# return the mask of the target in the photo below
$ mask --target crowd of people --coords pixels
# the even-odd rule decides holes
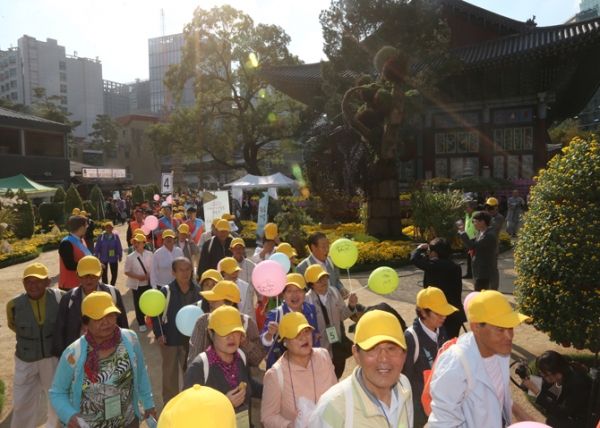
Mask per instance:
[[[8,326],[16,333],[13,428],[34,428],[41,391],[49,395],[47,427],[138,427],[141,420],[158,420],[158,427],[252,427],[252,398],[261,399],[260,419],[265,427],[311,427],[502,428],[514,422],[534,420],[511,398],[509,365],[514,327],[532,319],[515,311],[498,288],[498,223],[503,227],[497,199],[489,198],[483,210],[468,201],[465,220],[457,225],[458,236],[472,252],[467,275],[473,274],[477,293],[464,305],[462,299],[462,269],[451,260],[451,244],[441,237],[420,245],[411,253],[411,262],[424,272],[423,289],[416,297],[415,318],[409,328],[397,311],[384,302],[368,308],[360,304],[357,295],[342,286],[339,269],[331,262],[328,237],[318,231],[307,239],[311,254],[296,267],[294,247],[280,240],[275,223],[266,224],[262,244],[247,258],[244,240],[232,235],[234,216],[227,214],[207,225],[196,217],[197,207],[188,207],[185,216],[173,216],[173,206],[164,205],[157,228],[149,233],[142,228],[148,212],[139,207],[129,225],[124,270],[140,335],[147,332],[147,318],[139,304],[144,291],[157,289],[165,296],[165,311],[151,319],[151,330],[162,364],[150,370],[161,370],[163,412],[158,413],[139,338],[128,323],[123,297],[114,285],[124,250],[111,221],[90,250],[85,240],[89,225],[86,213],[76,213],[67,221],[70,233],[60,244],[60,287],[52,289],[47,268],[39,263],[30,264],[23,272],[24,292],[7,303]],[[567,363],[558,353],[546,352],[535,361],[544,379],[541,389],[526,379],[523,384],[537,396],[536,401],[548,410],[549,427],[583,427],[587,416],[585,401],[591,392],[591,380],[580,366]],[[259,294],[252,284],[252,270],[279,251],[292,261],[282,293],[275,300]],[[176,321],[179,311],[192,304],[205,312],[195,321],[190,337],[182,332]],[[349,377],[342,378],[349,357],[357,364]],[[267,370],[261,383],[253,374],[264,361]],[[343,320],[354,320],[354,340],[349,337]],[[466,321],[470,328],[460,335]]]

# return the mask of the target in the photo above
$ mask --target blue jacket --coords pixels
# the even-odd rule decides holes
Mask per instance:
[[[84,366],[87,355],[87,341],[84,336],[70,345],[63,353],[60,359],[49,394],[49,399],[59,418],[63,424],[67,425],[72,416],[80,412],[82,389],[84,378]],[[128,353],[134,376],[133,397],[133,405],[137,418],[143,419],[137,402],[141,402],[145,411],[154,407],[151,385],[147,372],[141,347],[137,335],[131,330],[121,329],[123,342]]]
[[[118,234],[114,233],[109,236],[104,232],[98,236],[94,250],[94,255],[103,263],[110,263],[119,261],[122,257],[123,254],[121,242],[120,238]],[[110,251],[113,251],[114,256],[110,256]]]
[[[176,325],[176,315],[183,306],[181,301],[179,287],[176,280],[167,285],[159,289],[164,294],[167,299],[166,318],[164,313],[152,319],[153,330],[154,334],[157,339],[164,334],[167,341],[166,346],[180,346],[183,341],[189,341],[190,338],[182,335]],[[190,286],[193,290],[194,298],[194,302],[200,301],[200,295],[201,287],[190,279]],[[159,324],[164,319],[162,330]]]
[[[302,312],[310,325],[314,328],[313,335],[313,347],[320,347],[320,340],[316,340],[316,335],[319,334],[316,309],[314,305],[307,302],[303,302]],[[283,316],[291,311],[284,300],[280,306],[268,312],[261,335],[261,340],[267,331],[269,322],[280,322]],[[277,360],[283,353],[283,348],[281,343],[277,342],[278,336],[274,336],[272,346],[266,347],[267,351],[266,362],[266,370],[268,370]]]

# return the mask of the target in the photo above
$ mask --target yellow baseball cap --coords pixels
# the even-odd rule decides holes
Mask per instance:
[[[488,198],[485,204],[486,205],[493,206],[497,206],[499,203],[497,199],[493,197],[489,197],[491,198]]]
[[[264,226],[264,230],[265,238],[268,240],[272,240],[276,237],[278,230],[278,226],[274,223],[268,223]]]
[[[136,236],[134,235],[140,234],[145,235],[145,232],[140,228],[133,230],[133,235]]]
[[[220,272],[214,269],[207,269],[202,275],[200,281],[200,286],[204,280],[207,279],[211,279],[218,283],[219,282],[223,280],[223,278]]]
[[[168,237],[175,238],[175,233],[170,229],[166,229],[162,234],[162,238],[163,240]]]
[[[226,257],[220,260],[220,270],[226,272],[227,274],[231,274],[237,271],[241,271],[242,270],[239,266],[236,260],[232,257]]]
[[[314,283],[318,281],[322,276],[327,275],[329,276],[329,273],[323,269],[323,267],[317,264],[313,264],[308,267],[305,272],[304,277],[307,283]]]
[[[216,284],[212,290],[208,291],[203,291],[199,293],[207,300],[210,301],[228,300],[237,303],[241,302],[240,290],[235,283],[231,281],[221,280]]]
[[[429,287],[420,291],[417,296],[417,306],[424,309],[429,309],[438,314],[446,316],[458,311],[457,308],[449,304],[442,290],[435,287]]]
[[[289,273],[291,274],[287,274],[286,282],[286,286],[291,284],[296,286],[301,289],[306,289],[307,287],[304,278],[301,274],[295,273]]]
[[[132,243],[133,241],[140,242],[147,242],[146,236],[142,234],[137,234],[132,238]]]
[[[532,318],[517,312],[513,310],[505,296],[499,292],[494,290],[483,290],[468,302],[468,315],[470,322],[481,323],[485,323],[504,328],[513,328],[525,321],[532,321]]]
[[[230,226],[229,221],[225,220],[219,220],[217,224],[216,225],[216,229],[219,231],[229,231],[231,230]]]
[[[105,227],[109,226],[114,228],[114,223],[111,221],[109,221],[105,223],[104,226]]]
[[[161,413],[158,422],[158,428],[236,428],[236,420],[235,411],[231,402],[225,395],[218,391],[207,386],[201,386],[196,384],[177,395],[168,402]],[[201,414],[201,419],[197,416]]]
[[[223,305],[212,312],[209,317],[208,329],[212,329],[220,336],[226,336],[236,331],[243,333],[245,333],[241,320],[240,312],[235,307],[231,306]]]
[[[237,245],[242,245],[245,249],[245,243],[243,239],[241,238],[235,238],[231,241],[230,245],[230,249],[235,247]]]
[[[101,276],[102,272],[102,268],[101,263],[99,259],[95,257],[90,255],[91,256],[86,256],[79,260],[77,267],[77,273],[79,277],[83,277],[87,275]]]
[[[111,295],[109,293],[101,291],[94,291],[83,299],[81,308],[82,314],[94,320],[99,320],[111,313],[116,313],[120,314],[121,312],[115,305]]]
[[[89,216],[87,215],[89,214],[85,211],[80,211],[79,215],[85,217]]]
[[[368,350],[380,343],[388,341],[396,344],[406,350],[406,342],[400,323],[396,317],[388,312],[378,310],[374,310],[368,312],[361,317],[356,326],[355,339],[355,344],[364,350]]]
[[[222,215],[222,219],[230,221],[228,220],[233,220],[237,217],[228,213],[226,213]]]
[[[279,324],[278,328],[278,332],[279,336],[278,342],[281,342],[284,338],[293,339],[303,330],[306,328],[315,329],[308,322],[305,316],[300,312],[289,312],[282,317]]]
[[[179,233],[188,234],[189,234],[189,225],[185,224],[180,224],[182,225],[179,225],[178,229],[177,229]]]
[[[80,211],[81,212],[79,208],[74,208],[72,211],[72,215],[80,215]]]
[[[222,220],[219,216],[218,218],[214,218],[212,222],[212,225],[216,227],[219,221]]]
[[[173,217],[177,219],[182,219],[184,217],[183,213],[179,213],[179,212],[175,214],[174,215]]]
[[[40,263],[34,263],[27,266],[24,271],[23,275],[23,279],[32,276],[41,279],[45,279],[49,277],[49,273],[47,267]]]
[[[291,258],[297,256],[297,252],[293,249],[289,243],[282,243],[277,246],[276,252],[285,254],[288,258]]]

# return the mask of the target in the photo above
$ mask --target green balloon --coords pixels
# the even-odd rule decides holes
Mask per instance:
[[[380,267],[373,271],[370,276],[368,280],[368,285],[371,290],[379,294],[384,295],[390,294],[392,292],[398,287],[399,283],[399,278],[397,272],[393,269],[389,267]]]
[[[142,312],[146,315],[150,317],[158,316],[165,310],[166,304],[166,299],[163,293],[158,290],[152,289],[144,292],[140,298],[139,305]]]
[[[332,244],[330,248],[329,255],[332,261],[338,268],[343,269],[347,269],[353,266],[356,262],[358,258],[358,249],[353,241],[343,238],[337,240]]]

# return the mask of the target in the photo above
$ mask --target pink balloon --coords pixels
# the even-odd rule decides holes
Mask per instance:
[[[158,201],[160,198],[161,197],[157,194],[156,193],[153,197],[154,201]]]
[[[166,198],[166,202],[169,204],[172,204],[173,199],[171,195],[170,195]]]
[[[252,276],[252,282],[255,289],[262,295],[270,297],[278,296],[284,289],[286,284],[287,278],[286,273],[283,267],[275,261],[267,260],[258,264],[253,271]]]
[[[510,427],[521,428],[552,428],[548,426],[548,425],[536,422],[527,421],[525,422],[521,422],[514,424],[510,425]]]
[[[472,298],[473,299],[477,294],[478,296],[479,292],[475,292],[475,291],[467,295],[465,299],[463,304],[465,312],[468,318],[468,304]]]
[[[154,230],[158,227],[158,219],[154,216],[149,216],[145,218],[144,223],[146,224],[143,224],[149,228],[147,229]]]
[[[151,230],[145,223],[141,228],[145,235],[149,235],[151,231]]]

